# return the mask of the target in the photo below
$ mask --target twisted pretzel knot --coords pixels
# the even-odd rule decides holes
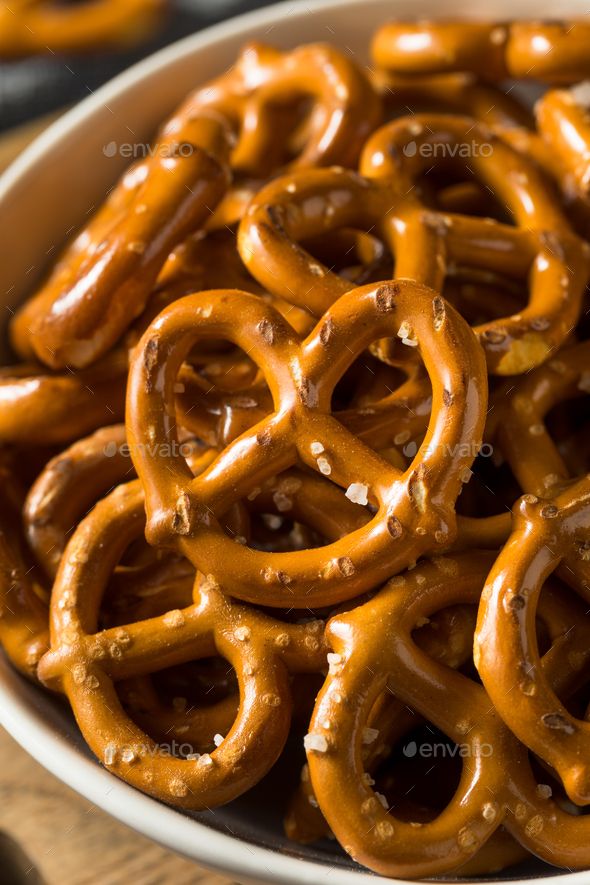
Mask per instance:
[[[0,8],[0,57],[10,58],[35,53],[76,51],[107,46],[122,46],[136,43],[151,32],[164,7],[163,0],[94,0],[80,4],[63,6],[43,0],[12,0]]]
[[[395,277],[413,279],[440,290],[451,264],[469,265],[530,279],[529,305],[518,314],[478,326],[476,330],[486,353],[489,371],[508,375],[525,371],[544,360],[552,348],[560,345],[577,320],[588,271],[588,249],[574,234],[534,165],[473,119],[431,115],[415,115],[383,126],[366,142],[361,162],[362,178],[347,170],[312,171],[282,178],[260,190],[239,228],[239,249],[245,263],[259,282],[278,296],[319,313],[351,286],[297,245],[303,240],[342,227],[375,228],[395,256]],[[513,227],[486,219],[434,212],[422,203],[417,185],[432,163],[432,155],[421,149],[445,146],[445,165],[465,164],[450,148],[459,149],[467,137],[478,148],[466,163],[508,208],[518,226]],[[482,156],[482,145],[493,150],[493,156]],[[408,156],[407,145],[416,147]]]
[[[149,542],[175,547],[198,567],[202,561],[231,596],[272,606],[319,606],[350,598],[375,585],[391,570],[404,568],[425,551],[448,544],[455,534],[454,504],[465,472],[474,458],[473,440],[481,440],[486,387],[482,355],[467,325],[438,295],[418,284],[402,281],[360,288],[342,298],[327,312],[309,337],[302,342],[277,312],[246,293],[215,291],[185,298],[163,312],[142,338],[132,361],[128,399],[128,433],[136,470],[145,487]],[[374,339],[400,331],[418,345],[432,383],[433,411],[426,436],[412,464],[403,474],[351,434],[331,414],[330,403],[334,386],[355,357]],[[276,410],[229,445],[200,477],[193,479],[183,459],[175,453],[175,422],[170,407],[178,368],[195,341],[213,336],[227,338],[242,347],[265,370]],[[358,483],[378,509],[369,524],[337,542],[316,550],[274,555],[238,546],[221,532],[218,517],[237,499],[246,497],[266,479],[299,460],[345,487]],[[239,329],[233,322],[237,312],[242,318]]]
[[[307,742],[310,773],[315,795],[334,833],[352,856],[382,874],[422,876],[458,868],[484,844],[501,824],[525,847],[551,862],[556,852],[569,867],[588,864],[587,820],[566,814],[534,777],[526,749],[501,722],[483,689],[461,673],[454,672],[418,649],[410,634],[420,620],[450,604],[478,604],[490,557],[472,552],[456,559],[442,558],[390,581],[372,601],[328,622],[327,635],[335,656],[314,710]],[[450,805],[434,820],[417,826],[404,822],[385,809],[363,774],[362,733],[373,705],[385,688],[439,727],[452,740],[467,747],[461,781]],[[559,599],[566,612],[561,634],[543,660],[543,671],[548,681],[564,691],[579,679],[578,666],[571,663],[571,653],[586,655],[589,622],[571,600]],[[573,639],[567,631],[577,619],[581,627]]]
[[[378,29],[374,36],[371,49],[373,59],[381,68],[403,75],[432,74],[460,71],[472,72],[484,80],[535,79],[551,83],[570,83],[587,78],[590,74],[590,66],[587,49],[590,36],[590,25],[580,20],[563,22],[530,22],[524,21],[484,23],[457,21],[415,23],[411,22],[399,22],[387,24]]]
[[[78,528],[65,552],[53,590],[51,605],[51,648],[39,665],[39,677],[48,685],[66,693],[87,742],[106,766],[138,788],[184,807],[201,808],[229,801],[257,782],[279,756],[289,730],[291,709],[288,672],[318,672],[325,660],[321,621],[299,626],[280,622],[228,600],[211,579],[195,584],[195,600],[192,606],[143,621],[96,632],[98,608],[107,579],[129,543],[144,529],[143,495],[138,481],[133,481],[99,502]],[[237,719],[224,741],[214,752],[191,760],[162,755],[155,743],[126,716],[113,686],[118,680],[145,675],[174,664],[211,656],[220,652],[236,670],[241,696]]]
[[[53,367],[86,366],[106,352],[145,305],[159,271],[172,250],[191,233],[204,225],[230,184],[230,168],[250,172],[263,165],[265,175],[270,171],[267,153],[275,138],[275,109],[291,105],[287,123],[293,125],[293,103],[303,96],[313,96],[316,110],[300,140],[296,163],[304,165],[354,160],[366,135],[379,118],[379,100],[360,71],[336,49],[318,44],[283,54],[266,47],[247,47],[231,70],[190,96],[162,128],[153,154],[128,170],[108,201],[70,248],[40,291],[31,299],[13,321],[13,338],[22,351],[32,349],[40,360]]]
[[[70,533],[94,502],[112,490],[115,484],[133,475],[123,425],[101,429],[89,438],[79,441],[49,463],[29,491],[24,509],[25,528],[31,548],[51,579],[55,578]],[[128,563],[114,571],[110,581],[105,610],[101,609],[101,622],[111,626],[120,626],[132,621],[142,621],[191,604],[194,570],[186,560],[177,562],[175,557],[162,557],[162,551],[153,551],[152,556],[135,567]],[[235,719],[239,697],[233,692],[204,708],[163,704],[148,676],[124,679],[117,686],[117,694],[135,722],[165,744],[173,734],[183,738],[181,742],[203,752],[211,748],[214,735],[227,732]],[[362,510],[342,496],[340,491],[314,476],[285,474],[279,482],[268,481],[252,503],[260,512],[285,514],[286,489],[289,493],[288,515],[331,539],[339,537],[363,524]],[[248,520],[238,513],[238,521],[231,524],[237,535],[249,535]],[[196,473],[212,459],[208,452],[198,458],[190,458],[191,468]],[[23,629],[31,624],[23,617]]]

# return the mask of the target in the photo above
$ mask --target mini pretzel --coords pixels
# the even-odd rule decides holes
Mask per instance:
[[[429,656],[455,669],[465,665],[472,657],[474,621],[471,606],[457,606],[437,613],[416,634],[419,646]],[[370,775],[374,774],[393,746],[420,723],[421,717],[386,691],[373,707],[368,723],[374,741],[364,744],[362,750],[364,769]],[[309,768],[307,764],[302,768],[301,783],[292,800],[285,821],[285,831],[290,838],[305,844],[326,836],[330,831],[315,798],[309,775]]]
[[[91,506],[119,482],[135,474],[128,452],[123,425],[101,429],[89,438],[79,441],[49,463],[29,492],[24,510],[25,527],[31,547],[50,578],[54,580],[66,545],[68,536]],[[144,619],[191,603],[194,572],[190,564],[152,555],[144,567],[119,566],[112,579],[113,588],[108,603],[119,618],[108,618],[110,624],[119,625],[122,617]],[[122,699],[136,723],[148,727],[152,736],[160,731],[162,742],[172,734],[182,735],[183,742],[198,748],[208,748],[215,734],[227,730],[235,719],[236,699],[229,697],[204,709],[178,710],[173,706],[167,709],[159,702],[149,678],[126,680],[121,686]],[[200,467],[199,460],[191,457],[191,468],[197,472]],[[235,528],[240,535],[246,530],[243,522]]]
[[[586,197],[590,197],[590,125],[588,84],[584,83],[567,90],[550,90],[537,103],[535,109],[539,131],[559,160],[581,194]]]
[[[276,162],[282,165],[286,158],[269,156],[269,151],[279,143],[275,137],[275,114],[282,108],[311,95],[315,111],[292,165],[306,165],[355,160],[365,136],[378,121],[380,101],[356,66],[336,50],[318,43],[285,54],[264,46],[248,46],[230,71],[193,93],[163,127],[152,155],[134,166],[116,187],[106,210],[102,210],[81,236],[86,245],[80,255],[80,236],[45,284],[13,322],[13,334],[21,344],[28,339],[38,358],[52,367],[89,365],[113,346],[127,326],[142,311],[157,276],[169,253],[191,233],[202,227],[228,187],[230,154],[232,170],[263,168],[265,176]]]
[[[10,58],[37,53],[75,52],[107,47],[121,47],[139,42],[151,32],[163,9],[163,0],[90,0],[81,4],[60,5],[42,0],[12,0],[0,8],[0,58]]]
[[[27,540],[38,561],[50,579],[54,580],[67,540],[67,535],[97,500],[130,475],[135,475],[130,459],[123,454],[126,439],[124,425],[119,425],[100,429],[90,437],[80,440],[63,453],[51,460],[30,489],[24,508],[24,523]]]
[[[536,22],[523,21],[486,23],[459,21],[396,22],[383,25],[374,35],[371,49],[372,57],[376,64],[388,71],[406,75],[436,74],[454,72],[472,72],[484,80],[499,81],[507,79],[534,79],[552,83],[572,83],[590,76],[590,62],[588,56],[588,44],[590,40],[590,24],[579,19],[570,21]]]
[[[545,417],[556,404],[585,395],[590,388],[590,343],[584,342],[570,348],[564,349],[551,360],[524,378],[508,396],[499,396],[492,414],[492,424],[502,452],[508,461],[523,491],[534,495],[545,496],[551,495],[552,491],[572,477],[544,422]]]
[[[486,397],[483,357],[470,331],[454,310],[432,291],[408,280],[360,288],[340,299],[302,342],[276,311],[246,293],[219,290],[182,299],[163,312],[144,335],[133,358],[129,385],[127,430],[136,469],[146,489],[147,537],[150,543],[163,544],[183,553],[198,569],[200,562],[222,584],[224,591],[240,599],[270,606],[326,605],[354,597],[416,559],[422,552],[449,543],[455,533],[454,505],[464,473],[474,459],[473,442],[481,440]],[[400,333],[418,345],[433,387],[432,415],[425,439],[411,466],[402,474],[356,438],[329,414],[334,385],[358,354],[376,338]],[[174,457],[175,423],[169,412],[178,367],[197,340],[223,336],[245,349],[266,373],[276,410],[229,445],[201,476],[193,480],[182,458]],[[221,532],[217,517],[237,499],[246,497],[267,478],[299,460],[347,488],[364,492],[378,508],[369,525],[326,547],[289,554],[266,554],[235,544]],[[152,458],[149,446],[167,454],[160,444],[166,443],[171,455]],[[233,323],[236,315],[241,316],[240,328]]]
[[[239,247],[244,261],[256,278],[274,294],[319,313],[351,285],[315,260],[297,244],[323,232],[342,227],[376,228],[395,256],[395,277],[414,279],[440,290],[450,262],[526,277],[530,273],[530,304],[518,314],[481,325],[475,329],[487,355],[489,371],[499,374],[518,374],[541,362],[569,334],[579,314],[588,268],[588,248],[575,236],[534,165],[472,119],[430,115],[396,120],[380,129],[367,141],[360,164],[366,178],[344,170],[310,171],[276,180],[257,195],[239,229]],[[421,145],[459,147],[467,138],[476,145],[492,145],[493,156],[481,156],[477,151],[468,161],[469,168],[510,207],[518,228],[485,219],[438,213],[423,206],[416,184],[433,163],[432,156],[421,156]],[[417,146],[411,158],[402,151],[410,143]],[[451,160],[436,160],[437,164],[463,164],[461,159]]]
[[[488,692],[503,719],[519,738],[558,773],[570,798],[579,805],[590,804],[590,768],[586,742],[590,726],[571,715],[559,699],[540,659],[534,627],[535,612],[544,582],[561,563],[565,562],[567,570],[582,576],[584,597],[588,598],[587,584],[590,574],[588,566],[590,497],[589,481],[585,477],[558,495],[543,500],[531,495],[523,496],[515,513],[514,531],[490,573],[482,598],[474,649],[476,664]],[[588,639],[583,624],[573,622],[563,642],[554,646],[548,654],[554,657],[568,651],[568,663],[573,671],[581,674],[588,660]],[[518,703],[514,699],[513,688],[517,691]],[[581,636],[587,644],[581,647]],[[578,647],[570,650],[572,642]]]
[[[577,867],[588,865],[587,820],[566,814],[533,775],[527,751],[498,718],[484,690],[465,676],[435,661],[415,646],[410,634],[420,620],[449,605],[478,602],[489,558],[472,552],[456,559],[442,558],[393,579],[373,600],[329,621],[327,635],[333,650],[329,675],[317,701],[306,742],[310,774],[317,801],[338,839],[353,858],[384,875],[420,877],[441,874],[461,866],[480,849],[501,824],[530,851],[551,863]],[[364,774],[361,753],[363,731],[373,704],[386,686],[400,699],[439,727],[450,739],[470,749],[463,761],[463,776],[453,800],[437,818],[418,827],[398,819],[382,805]],[[590,624],[574,605],[573,619],[581,619],[579,634],[569,641],[566,625],[562,635],[563,655],[549,652],[543,660],[544,671],[551,682],[565,688],[578,678],[578,657],[587,655]]]
[[[201,113],[203,109],[220,112],[233,122],[238,136],[231,157],[232,168],[243,175],[267,179],[270,173],[284,167],[342,164],[353,165],[357,160],[363,142],[380,120],[380,99],[364,74],[346,54],[327,43],[304,44],[289,52],[281,52],[265,44],[253,43],[244,47],[236,61],[227,72],[194,92],[186,101],[178,115],[167,124],[166,131],[178,131],[182,126],[183,114]],[[307,116],[298,131],[296,103],[310,98],[314,103],[313,116]],[[282,125],[284,138],[277,138],[276,125]]]
[[[0,442],[27,446],[66,443],[107,423],[115,422],[123,417],[125,393],[125,372],[127,361],[123,354],[115,354],[85,371],[52,373],[42,366],[26,364],[0,368]]]
[[[143,531],[143,496],[137,480],[119,488],[98,504],[78,528],[65,553],[52,594],[51,613],[51,649],[40,662],[39,675],[46,684],[67,694],[81,729],[91,748],[109,769],[143,791],[183,807],[197,809],[229,801],[257,782],[269,770],[281,751],[289,729],[291,705],[287,673],[320,670],[326,655],[321,639],[321,621],[299,626],[280,622],[224,598],[211,579],[195,586],[195,604],[142,622],[96,632],[98,610],[107,579],[128,544]],[[147,674],[174,664],[222,653],[237,673],[242,699],[235,724],[216,751],[191,760],[162,755],[155,744],[124,713],[113,684],[120,680]]]
[[[162,135],[153,154],[132,170],[120,186],[128,191],[126,205],[114,218],[103,239],[89,243],[83,254],[65,255],[45,284],[13,321],[16,338],[23,339],[28,331],[31,346],[39,360],[54,368],[88,366],[115,344],[124,330],[142,310],[162,265],[172,249],[192,231],[200,227],[227,186],[228,174],[226,163],[229,146],[229,130],[224,120],[202,115],[192,121],[187,120],[182,134],[191,150],[183,153],[172,137]],[[89,237],[95,227],[91,221]]]
[[[3,490],[4,494],[0,506],[0,642],[10,660],[18,670],[30,677],[35,677],[38,661],[48,646],[48,630],[47,607],[41,595],[42,591],[39,585],[18,531],[19,515],[9,499],[8,493],[12,479],[11,475],[6,476],[2,470]]]

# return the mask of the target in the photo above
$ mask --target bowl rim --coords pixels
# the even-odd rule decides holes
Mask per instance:
[[[336,872],[338,885],[412,885],[408,880],[382,877],[362,868],[352,870],[289,855],[222,833],[135,789],[102,767],[97,760],[86,755],[68,739],[67,734],[56,728],[28,696],[25,679],[12,668],[4,655],[0,652],[0,725],[38,762],[65,784],[112,816],[156,842],[218,872],[245,877],[251,882],[280,882],[286,885],[318,885],[324,874],[332,884]],[[242,31],[255,27],[267,27],[274,20],[293,11],[293,0],[283,1],[238,15],[192,34],[161,49],[123,71],[63,114],[29,145],[0,176],[0,202],[28,174],[50,148],[86,123],[99,108],[137,84],[149,73],[183,57],[190,57],[213,42],[239,36]],[[513,883],[539,882],[545,885],[588,885],[588,871],[551,874],[544,878],[508,879]],[[313,0],[313,13],[362,6],[363,0]],[[462,885],[469,885],[470,880],[461,879]]]

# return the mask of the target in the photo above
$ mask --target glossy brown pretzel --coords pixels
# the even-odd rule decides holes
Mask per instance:
[[[383,25],[374,35],[372,43],[372,57],[379,66],[395,73],[410,75],[465,71],[475,73],[484,80],[535,79],[551,83],[572,83],[590,76],[590,62],[588,58],[588,43],[590,39],[590,24],[580,19],[569,20],[540,21],[484,22],[449,20],[444,21],[398,22]]]
[[[67,694],[80,727],[90,747],[110,770],[140,789],[176,805],[196,809],[221,804],[243,793],[265,774],[281,752],[289,730],[291,711],[288,672],[318,671],[326,660],[320,620],[297,626],[281,622],[227,599],[211,577],[195,584],[194,604],[145,620],[97,632],[98,607],[109,576],[125,549],[144,529],[143,493],[137,480],[120,487],[98,504],[80,525],[66,549],[54,587],[51,605],[51,648],[39,664],[39,678],[48,685]],[[181,759],[165,753],[125,714],[115,690],[115,682],[148,674],[175,664],[216,655],[222,654],[236,670],[242,698],[235,723],[219,747],[210,754]]]
[[[379,120],[379,99],[364,76],[346,56],[328,46],[319,43],[284,53],[259,45],[246,47],[232,69],[192,94],[162,128],[150,157],[135,164],[123,177],[104,205],[66,252],[45,284],[12,321],[12,336],[21,354],[33,351],[42,362],[53,367],[89,365],[108,350],[143,309],[159,272],[171,251],[191,233],[203,227],[228,188],[233,173],[241,172],[270,174],[275,165],[316,165],[333,162],[354,162],[366,135]],[[301,118],[294,106],[310,96],[314,102],[314,114],[298,143],[295,161],[282,156],[269,157],[269,150],[283,145],[276,137],[276,112],[287,107],[286,130]]]
[[[227,593],[237,598],[275,607],[322,606],[354,597],[414,561],[421,553],[448,545],[456,533],[454,502],[480,444],[486,400],[485,370],[482,353],[471,331],[457,313],[431,290],[408,280],[362,287],[342,297],[322,318],[312,333],[302,342],[276,311],[246,293],[219,290],[186,297],[163,312],[146,332],[133,357],[128,396],[127,429],[134,464],[146,491],[148,541],[180,551],[198,568],[206,567]],[[432,416],[423,444],[408,469],[402,473],[344,428],[331,414],[331,396],[338,380],[360,352],[383,335],[400,335],[409,347],[418,346],[433,385]],[[199,478],[193,478],[176,450],[175,418],[170,406],[178,369],[195,342],[212,337],[229,339],[244,348],[265,372],[276,410],[231,443]],[[289,553],[264,553],[237,544],[224,534],[217,519],[236,500],[247,497],[267,478],[299,461],[340,484],[354,498],[372,502],[376,513],[365,527],[325,547]]]
[[[79,52],[108,47],[121,47],[138,42],[151,33],[164,7],[164,0],[93,0],[79,4],[58,4],[44,0],[11,0],[0,7],[0,58],[10,58],[39,53]]]
[[[476,330],[485,350],[490,371],[499,374],[518,374],[535,366],[566,338],[578,318],[589,268],[588,247],[573,233],[553,194],[533,163],[473,119],[440,115],[415,115],[401,118],[379,129],[366,143],[361,162],[363,177],[345,170],[312,170],[276,180],[258,193],[239,228],[239,248],[244,261],[258,281],[276,295],[319,314],[352,285],[300,248],[300,242],[340,228],[373,229],[389,246],[395,258],[394,277],[416,280],[440,290],[450,265],[460,264],[529,279],[529,303],[517,314],[479,325]],[[420,178],[435,164],[437,169],[466,167],[510,210],[517,227],[489,219],[435,211],[425,206],[420,193]],[[473,147],[468,160],[459,152],[467,140]]]
[[[332,648],[329,674],[317,700],[306,743],[311,780],[318,803],[341,844],[354,859],[385,875],[419,877],[441,874],[462,866],[503,825],[523,846],[551,864],[582,868],[590,862],[587,819],[566,813],[551,796],[551,789],[534,776],[527,750],[501,721],[483,687],[430,657],[416,645],[411,633],[423,619],[451,604],[478,603],[489,564],[489,556],[471,552],[461,557],[441,557],[391,580],[373,600],[329,621],[326,635]],[[459,786],[449,805],[432,821],[415,823],[403,821],[384,805],[363,772],[362,743],[371,708],[386,687],[399,699],[418,712],[462,748],[463,770]],[[590,626],[582,608],[566,598],[560,603],[567,615],[552,647],[543,660],[543,677],[562,691],[579,682],[580,660],[586,658]],[[562,733],[545,729],[556,748],[561,744]],[[507,696],[504,703],[518,716],[519,705]],[[504,663],[510,660],[501,644],[494,650]],[[519,679],[519,673],[511,666],[510,685]],[[571,621],[580,622],[579,632],[571,634]],[[517,544],[511,561],[520,560]]]

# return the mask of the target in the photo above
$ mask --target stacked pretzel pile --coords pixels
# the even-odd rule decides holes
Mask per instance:
[[[246,47],[231,70],[192,94],[163,127],[148,158],[134,164],[61,257],[41,289],[13,316],[10,340],[21,362],[2,370],[0,389],[3,488],[1,520],[0,635],[7,655],[19,670],[68,699],[83,736],[103,765],[136,788],[182,809],[205,809],[231,801],[257,784],[285,752],[291,769],[308,758],[286,816],[287,834],[304,843],[332,834],[353,859],[385,875],[415,877],[497,871],[533,855],[559,867],[590,867],[590,829],[582,812],[590,803],[590,491],[587,431],[590,358],[585,291],[590,272],[590,88],[590,26],[583,24],[403,24],[385,25],[375,36],[368,70],[329,44],[308,45],[285,53],[260,45]],[[505,82],[532,79],[549,87],[531,113]]]

